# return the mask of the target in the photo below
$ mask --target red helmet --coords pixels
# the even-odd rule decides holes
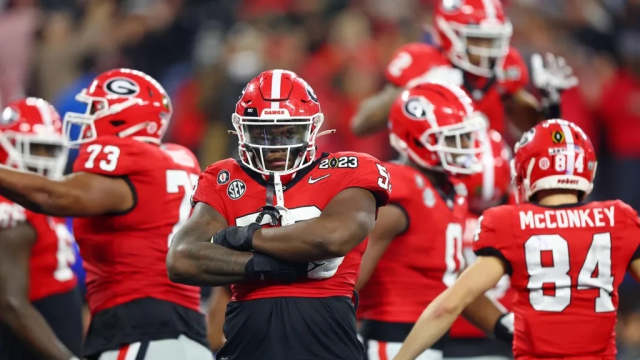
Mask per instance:
[[[88,88],[82,90],[75,98],[79,101],[87,103],[86,113],[67,113],[64,118],[64,130],[71,146],[91,141],[100,136],[113,135],[120,137],[131,137],[136,140],[160,144],[162,138],[168,125],[172,112],[170,99],[163,87],[151,77],[140,71],[122,68],[108,71],[97,76]],[[72,133],[78,125],[79,135],[72,139]]]
[[[291,71],[275,69],[263,72],[249,82],[244,89],[241,97],[237,103],[232,119],[238,138],[240,158],[243,164],[260,173],[267,175],[274,173],[281,175],[290,174],[312,163],[316,156],[315,140],[324,118],[317,98],[312,88],[300,77]]]
[[[478,156],[482,150],[477,138],[478,133],[486,129],[486,121],[483,115],[473,109],[472,101],[464,91],[458,87],[433,83],[423,83],[402,92],[392,105],[390,112],[390,144],[401,154],[406,155],[415,163],[425,168],[444,171],[450,174],[471,174],[481,170],[481,165],[478,160]]]
[[[533,194],[540,190],[557,189],[579,190],[583,199],[591,192],[596,171],[597,163],[595,152],[591,142],[583,131],[576,125],[568,121],[560,119],[550,119],[540,123],[525,133],[519,141],[514,146],[515,156],[512,162],[512,171],[518,192],[518,201],[529,201]]]
[[[440,45],[450,59],[452,63],[464,70],[479,76],[490,77],[499,72],[503,61],[509,50],[509,43],[512,32],[512,26],[505,14],[499,0],[441,0],[437,7],[434,19],[435,23],[436,37]],[[480,46],[469,43],[469,39],[481,39],[488,42],[486,46]],[[469,55],[477,56],[480,60],[480,64],[474,64],[469,60]]]
[[[44,99],[30,97],[10,103],[2,112],[0,119],[0,163],[17,168],[21,170],[32,171],[53,178],[62,177],[66,163],[67,155],[60,117],[56,110]]]
[[[499,132],[492,129],[479,134],[479,140],[483,150],[479,157],[482,164],[482,172],[464,176],[460,178],[466,186],[469,194],[469,209],[475,213],[480,214],[486,209],[506,202],[509,192],[511,178],[510,177],[510,167],[511,151]]]

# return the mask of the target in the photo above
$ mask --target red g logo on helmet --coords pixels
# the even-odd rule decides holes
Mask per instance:
[[[423,97],[412,97],[407,100],[403,107],[404,112],[409,118],[417,120],[427,120],[433,122],[435,121],[435,116],[433,111],[434,107],[428,100]]]
[[[76,99],[87,104],[86,113],[66,113],[64,120],[64,132],[72,146],[91,141],[96,138],[102,136],[130,137],[136,140],[159,144],[168,126],[172,112],[170,100],[165,90],[155,79],[140,71],[122,68],[108,71],[97,76],[88,87],[76,95]]]
[[[107,80],[105,84],[105,90],[109,93],[116,95],[123,96],[131,96],[136,95],[139,91],[139,85],[130,79],[118,77]]]

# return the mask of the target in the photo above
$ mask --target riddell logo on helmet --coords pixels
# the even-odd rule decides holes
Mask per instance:
[[[289,112],[285,109],[265,109],[264,111],[263,109],[261,116],[286,116],[288,117],[289,116]]]
[[[558,179],[557,182],[558,184],[569,185],[576,185],[580,182],[578,180],[574,179]]]

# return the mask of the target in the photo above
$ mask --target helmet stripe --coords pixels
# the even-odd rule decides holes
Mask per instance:
[[[488,20],[495,20],[496,18],[496,10],[495,5],[492,0],[482,0],[485,11],[486,16]]]
[[[492,198],[494,194],[495,188],[495,163],[493,151],[491,145],[491,141],[486,131],[482,131],[479,135],[484,147],[482,155],[482,159],[483,171],[482,175],[483,179],[482,184],[482,197],[484,200],[488,200]]]
[[[48,127],[52,126],[52,119],[50,115],[50,108],[49,110],[48,105],[44,100],[40,99],[37,99],[34,103],[40,114],[43,124]]]
[[[575,152],[574,140],[569,126],[565,124],[560,124],[561,128],[564,134],[566,144],[567,148],[567,163],[566,174],[574,174]]]
[[[271,81],[271,99],[280,99],[281,95],[281,88],[282,70],[278,69],[273,71]],[[271,109],[279,109],[279,101],[271,101]]]

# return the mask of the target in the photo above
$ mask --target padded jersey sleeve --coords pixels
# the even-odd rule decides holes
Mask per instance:
[[[507,220],[509,216],[508,206],[501,206],[487,209],[479,219],[480,224],[474,236],[473,249],[476,255],[481,256],[495,256],[502,260],[505,265],[506,271],[510,276],[512,272],[512,268],[510,256],[510,247],[513,241],[512,237],[504,229],[509,229],[509,221]]]
[[[434,67],[448,64],[446,60],[438,50],[428,44],[420,43],[409,43],[399,48],[394,54],[385,71],[385,77],[390,83],[398,87],[406,87],[412,80],[425,75],[428,71]]]
[[[141,170],[149,166],[153,166],[145,155],[147,146],[155,146],[127,138],[120,138],[113,136],[105,136],[97,139],[80,147],[78,154],[73,167],[73,172],[86,172],[109,176],[124,176]]]
[[[372,192],[376,199],[376,204],[378,207],[386,205],[388,203],[391,191],[391,177],[388,170],[381,161],[370,155],[362,153],[350,152],[343,152],[334,154],[335,158],[346,157],[356,157],[358,160],[357,167],[351,168],[341,169],[344,173],[341,178],[341,187],[344,189],[352,187],[358,187],[363,188]]]
[[[500,85],[504,93],[510,95],[515,93],[526,86],[529,81],[529,77],[527,65],[518,51],[518,50],[511,46],[505,59],[503,67],[503,75],[500,81]]]
[[[223,169],[220,162],[216,162],[205,169],[200,175],[193,194],[192,201],[193,207],[198,202],[202,202],[208,205],[217,211],[227,219],[226,208],[222,195],[222,191],[226,191],[224,186],[219,185],[228,183],[229,172]],[[227,177],[225,178],[219,178],[220,177]]]

